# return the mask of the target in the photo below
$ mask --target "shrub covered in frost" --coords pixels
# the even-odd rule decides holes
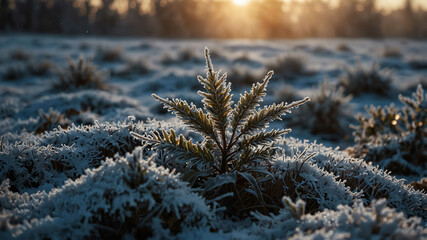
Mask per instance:
[[[194,186],[204,186],[204,195],[210,199],[216,199],[231,212],[245,213],[246,210],[262,209],[266,211],[269,207],[266,203],[260,184],[260,180],[270,175],[266,169],[269,164],[271,153],[273,149],[272,144],[282,135],[291,130],[273,130],[264,132],[270,122],[288,113],[292,109],[310,100],[308,98],[288,104],[273,105],[256,110],[266,93],[266,88],[273,72],[269,72],[262,82],[252,85],[251,92],[242,94],[238,103],[232,108],[230,84],[226,83],[226,73],[219,78],[218,73],[214,71],[207,47],[205,53],[207,67],[206,78],[198,77],[206,92],[198,91],[203,98],[204,110],[179,99],[165,99],[153,94],[154,98],[161,102],[192,130],[205,138],[202,143],[195,143],[181,135],[177,136],[174,130],[158,132],[154,130],[148,137],[133,133],[134,136],[154,145],[159,149],[165,151],[180,164],[185,167],[183,178]],[[233,195],[238,198],[229,199]]]
[[[14,65],[8,66],[6,70],[2,75],[2,77],[4,80],[8,80],[10,81],[14,80],[18,80],[24,77],[25,73],[24,68],[22,65],[16,64]]]
[[[160,60],[161,63],[165,65],[167,65],[172,64],[176,62],[176,59],[168,52],[167,52],[163,54]]]
[[[178,60],[179,62],[184,61],[184,62],[191,61],[196,62],[200,61],[200,60],[194,50],[190,48],[184,48],[180,50],[179,49],[178,56]]]
[[[58,111],[62,114],[70,121],[76,125],[93,125],[95,120],[102,121],[121,121],[130,115],[134,115],[137,120],[145,120],[153,116],[147,107],[141,106],[139,102],[128,97],[116,95],[108,92],[101,92],[94,90],[81,90],[81,91],[44,96],[39,99],[26,104],[20,103],[3,104],[4,110],[0,106],[0,111],[4,111],[5,116],[9,116],[13,115],[15,119],[5,119],[0,122],[0,136],[9,132],[14,133],[20,133],[24,131],[30,132],[35,131],[39,127],[37,117],[41,111],[47,112],[51,109]],[[14,110],[13,107],[19,107]]]
[[[293,86],[288,84],[284,84],[273,90],[276,102],[284,102],[286,103],[295,101],[299,99],[301,99],[301,97],[298,93],[298,90],[297,90],[292,87]]]
[[[406,61],[408,62],[408,63],[411,68],[415,70],[423,70],[427,69],[427,59],[419,58],[412,58]]]
[[[298,150],[300,151],[315,152],[317,155],[307,160],[307,164],[315,165],[319,168],[334,175],[336,180],[343,183],[353,192],[354,198],[358,199],[361,198],[365,204],[369,203],[373,200],[383,198],[387,198],[388,205],[410,216],[414,215],[425,218],[424,207],[427,203],[427,194],[419,191],[416,191],[402,180],[398,180],[385,170],[380,169],[376,166],[361,159],[357,159],[353,158],[346,153],[328,148],[318,144],[299,141],[290,137],[276,146],[281,147],[288,152]]]
[[[31,59],[32,58],[32,54],[25,51],[21,49],[15,49],[9,52],[9,56],[12,60],[23,61],[27,61]]]
[[[314,153],[309,154],[306,150],[303,151],[291,149],[289,156],[285,156],[285,152],[280,151],[271,163],[269,170],[273,178],[261,184],[263,190],[270,199],[280,200],[284,195],[294,200],[302,198],[307,202],[306,209],[306,213],[312,213],[324,209],[334,209],[340,204],[351,204],[355,194],[346,186],[342,180],[336,180],[336,176],[332,173],[326,171],[309,160],[316,154]],[[280,202],[276,201],[275,204],[280,206]]]
[[[214,224],[212,212],[203,199],[188,187],[186,183],[180,181],[174,173],[142,158],[141,148],[132,154],[112,160],[108,159],[97,168],[86,170],[84,175],[75,180],[68,180],[62,187],[29,195],[12,193],[9,189],[7,180],[2,183],[0,191],[0,205],[3,210],[1,217],[3,235],[8,237],[44,239],[122,238],[132,236],[136,238],[146,238],[150,237],[169,238],[174,234],[190,229],[203,227],[208,228]]]
[[[53,84],[55,89],[64,90],[88,89],[88,88],[105,90],[110,87],[104,82],[108,77],[107,71],[99,71],[95,65],[94,66],[91,60],[86,60],[81,56],[77,62],[67,59],[68,63],[68,67],[64,69],[58,70],[58,81]]]
[[[352,51],[351,47],[344,43],[341,43],[337,45],[337,50],[341,52],[352,52]]]
[[[124,68],[118,70],[113,72],[114,75],[123,76],[128,76],[134,74],[141,75],[145,75],[151,72],[152,68],[146,59],[140,59],[136,60],[129,60]]]
[[[361,157],[368,161],[372,161],[395,174],[416,174],[425,175],[427,167],[425,159],[427,158],[427,98],[420,84],[412,99],[407,97],[399,96],[400,100],[405,106],[396,109],[393,105],[385,108],[372,106],[367,109],[369,116],[365,118],[362,114],[356,117],[360,125],[354,127],[354,133],[356,145],[351,151],[354,156]]]
[[[300,75],[305,73],[306,71],[306,60],[303,56],[299,54],[294,53],[292,54],[287,54],[283,56],[278,58],[273,62],[267,65],[267,68],[272,70],[278,75],[282,78],[286,78],[286,79],[295,77],[296,75]]]
[[[228,78],[231,83],[235,86],[239,87],[246,86],[250,86],[258,81],[259,78],[255,73],[244,67],[239,66],[237,67],[232,67],[227,73]]]
[[[353,117],[350,104],[351,96],[344,96],[344,89],[341,87],[337,88],[334,84],[329,84],[328,78],[323,83],[319,84],[319,89],[317,93],[311,97],[312,100],[295,111],[295,115],[291,120],[291,125],[297,125],[309,130],[313,134],[319,134],[328,135],[337,140],[340,140],[345,137],[349,137],[350,133],[349,125]]]
[[[66,128],[72,123],[66,118],[64,114],[62,114],[58,111],[57,110],[49,109],[49,112],[45,113],[42,109],[41,111],[40,109],[36,132],[38,134],[40,134],[44,132],[52,130],[57,127]]]
[[[346,94],[352,94],[353,96],[357,96],[364,93],[372,93],[385,96],[389,96],[392,92],[393,88],[391,74],[390,70],[386,69],[381,70],[378,64],[374,64],[369,68],[363,68],[358,60],[354,68],[346,67],[343,75],[339,79],[338,85],[343,87]]]
[[[289,199],[284,198],[284,205],[291,205],[290,209],[283,208],[278,215],[267,216],[258,214],[254,214],[260,223],[252,227],[252,234],[263,239],[357,239],[419,239],[424,237],[427,233],[426,229],[423,226],[420,218],[414,217],[409,218],[405,217],[403,213],[398,212],[394,209],[387,207],[387,203],[385,199],[373,201],[370,206],[365,207],[362,201],[357,201],[354,207],[344,205],[340,205],[337,210],[327,210],[311,215],[307,214],[295,219],[295,213],[303,212],[304,202],[298,202],[294,205]]]
[[[387,58],[401,58],[403,54],[402,54],[401,50],[397,47],[389,46],[385,46],[383,50],[383,56]]]
[[[162,125],[154,122],[149,124],[140,122],[135,124],[132,119],[129,121],[110,123],[97,123],[92,126],[78,126],[72,125],[67,129],[59,128],[45,133],[39,136],[35,136],[27,134],[17,135],[6,135],[3,149],[0,153],[0,182],[8,178],[14,191],[22,191],[29,188],[36,188],[43,184],[47,188],[61,185],[68,178],[74,179],[82,175],[85,169],[90,168],[98,167],[102,161],[107,157],[112,157],[117,154],[122,155],[128,152],[132,152],[135,147],[139,145],[139,141],[130,136],[130,131],[142,133],[150,131],[153,129],[163,129]]]
[[[100,47],[97,47],[95,56],[95,60],[103,62],[118,62],[123,60],[123,54],[122,49],[118,48],[113,48],[98,46]]]
[[[50,73],[50,72],[53,68],[53,64],[49,61],[47,60],[43,60],[40,62],[30,61],[32,62],[28,63],[26,67],[29,74],[36,76],[44,76]]]

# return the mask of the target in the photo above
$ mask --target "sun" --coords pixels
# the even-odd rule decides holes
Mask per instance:
[[[240,6],[244,6],[248,4],[250,0],[232,0],[235,5]]]

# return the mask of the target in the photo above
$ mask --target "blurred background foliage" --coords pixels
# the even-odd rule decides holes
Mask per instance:
[[[82,35],[136,36],[174,38],[325,38],[342,37],[346,38],[363,37],[378,38],[389,37],[427,38],[427,10],[412,0],[405,0],[396,8],[389,8],[379,7],[385,3],[374,0],[280,0],[0,0],[0,32],[4,33],[25,32]],[[385,0],[391,4],[393,0]]]

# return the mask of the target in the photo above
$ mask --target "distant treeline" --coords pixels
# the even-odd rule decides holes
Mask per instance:
[[[329,1],[322,0],[292,1],[264,0],[253,0],[246,6],[236,6],[231,1],[217,0],[99,0],[102,4],[95,5],[89,0],[0,0],[0,32],[29,32],[40,33],[141,36],[176,38],[294,38],[321,37],[369,37],[373,38],[394,37],[427,38],[427,11],[423,9],[414,9],[411,0],[407,0],[402,8],[387,13],[375,7],[376,0],[339,0],[337,5],[332,6]]]

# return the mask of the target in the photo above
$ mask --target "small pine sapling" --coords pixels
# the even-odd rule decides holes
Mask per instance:
[[[197,92],[203,97],[204,109],[197,108],[193,103],[189,104],[185,101],[178,99],[166,99],[153,94],[154,98],[162,103],[191,129],[206,139],[200,143],[195,143],[181,135],[177,136],[174,130],[160,132],[156,131],[151,132],[149,136],[143,136],[136,133],[130,133],[135,137],[152,144],[159,149],[171,154],[178,162],[186,167],[183,178],[195,186],[205,186],[205,195],[212,199],[230,196],[230,192],[236,194],[241,203],[240,208],[247,208],[250,204],[267,209],[258,183],[260,175],[264,176],[269,175],[268,171],[260,164],[269,160],[273,147],[273,143],[284,134],[291,131],[290,129],[265,131],[271,121],[279,119],[291,110],[310,100],[308,97],[290,104],[283,103],[270,105],[260,109],[256,109],[262,101],[266,93],[266,88],[273,72],[269,72],[261,83],[253,84],[250,93],[246,92],[240,96],[239,102],[232,107],[231,84],[226,82],[226,73],[219,77],[219,72],[214,71],[207,47],[205,53],[207,68],[207,75],[205,79],[199,75],[198,79],[206,91]],[[248,203],[250,197],[245,198],[241,195],[249,193],[256,198],[256,203]],[[234,184],[230,191],[224,190],[228,184]]]

